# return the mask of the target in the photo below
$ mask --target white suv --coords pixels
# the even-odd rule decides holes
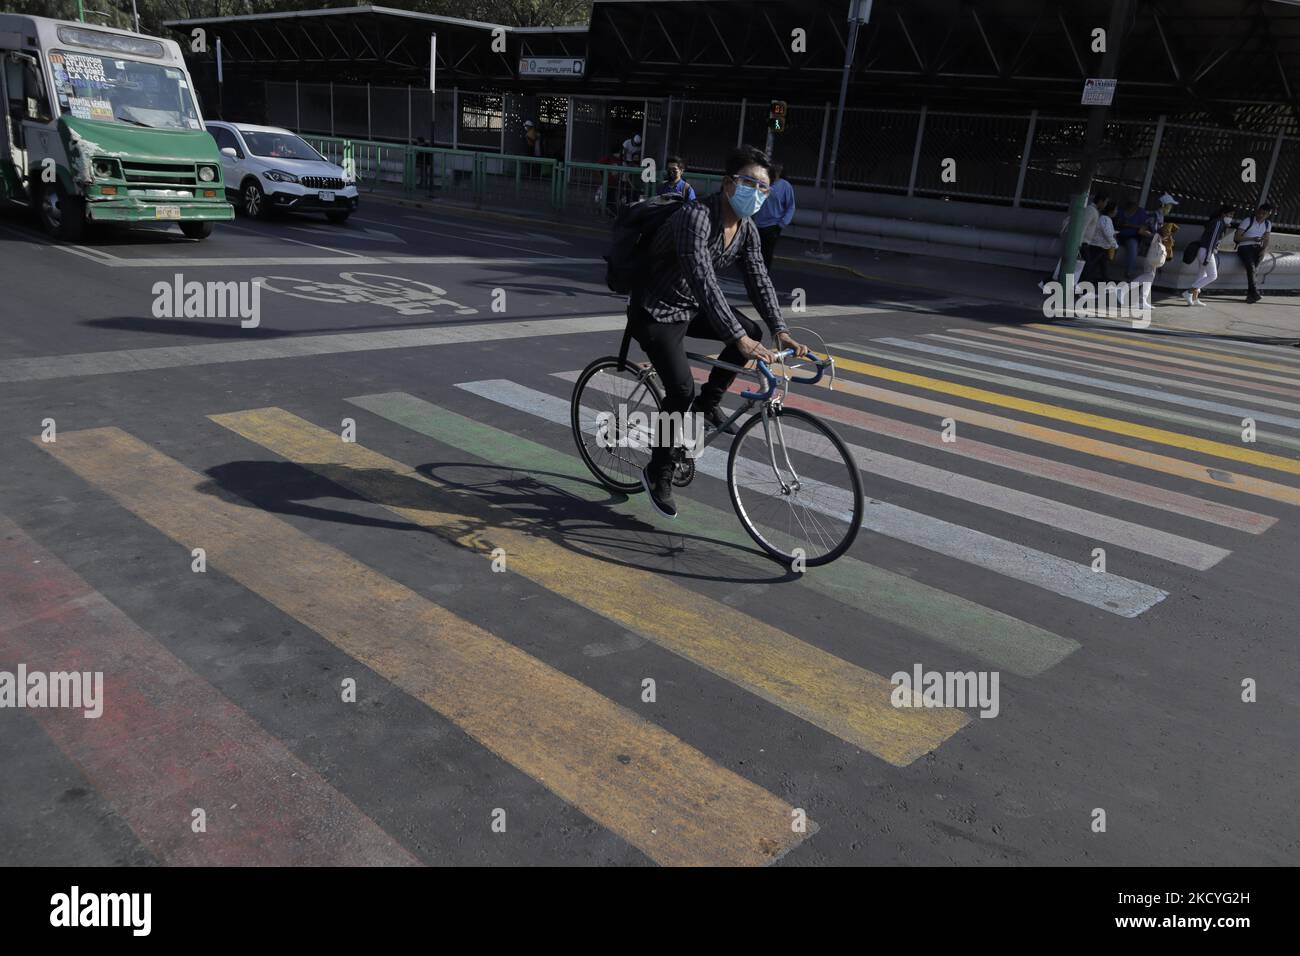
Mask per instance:
[[[323,212],[331,223],[343,223],[358,206],[358,192],[354,177],[339,166],[329,161],[300,137],[285,129],[224,122],[207,122],[206,128],[216,141],[222,157],[227,194],[236,208],[252,218],[266,218],[278,209],[299,212]]]

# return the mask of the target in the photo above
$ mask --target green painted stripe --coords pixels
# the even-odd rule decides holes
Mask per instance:
[[[827,566],[810,569],[799,581],[803,586],[862,612],[905,627],[925,637],[1018,674],[1032,676],[1049,669],[1079,647],[1078,642],[885,569],[846,556]],[[530,472],[540,480],[581,501],[602,504],[616,511],[649,520],[653,511],[640,495],[627,498],[598,485],[575,452],[566,454],[530,440],[481,423],[400,391],[349,398],[348,402],[409,429],[498,466]],[[681,520],[696,533],[736,547],[741,558],[768,571],[774,567],[772,560],[756,549],[734,515],[696,501],[682,502]]]

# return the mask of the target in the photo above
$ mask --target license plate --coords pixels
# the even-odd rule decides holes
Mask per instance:
[[[321,191],[319,194],[319,199],[324,202],[332,202],[335,198],[335,193],[331,191]]]
[[[181,219],[181,211],[179,206],[173,205],[158,205],[155,211],[155,218],[161,220],[177,220]]]

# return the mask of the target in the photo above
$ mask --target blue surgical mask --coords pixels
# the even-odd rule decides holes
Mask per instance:
[[[753,217],[762,206],[767,198],[766,194],[760,193],[755,187],[737,183],[733,194],[729,198],[729,202],[734,212],[743,219]]]

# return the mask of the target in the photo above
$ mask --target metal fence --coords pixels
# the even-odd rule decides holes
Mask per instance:
[[[555,180],[557,211],[600,205],[592,198],[602,186],[592,168],[630,136],[641,133],[643,154],[661,164],[670,153],[682,156],[693,184],[721,174],[720,161],[734,145],[766,142],[768,102],[541,95],[451,89],[432,94],[415,88],[266,82],[266,121],[307,133],[355,140],[359,162],[381,152],[376,144],[414,146],[426,144],[454,151],[546,160],[532,165]],[[835,188],[1064,209],[1079,172],[1087,123],[1084,117],[851,108],[845,111]],[[1154,121],[1111,120],[1105,128],[1096,182],[1116,196],[1131,196],[1144,203],[1166,190],[1178,197],[1181,218],[1207,218],[1221,203],[1248,209],[1267,195],[1280,207],[1274,222],[1282,228],[1300,228],[1300,137],[1168,122],[1162,116]],[[829,103],[790,103],[786,131],[775,137],[773,152],[791,182],[820,187],[830,150],[835,108]],[[528,202],[551,203],[552,193],[527,175],[532,167],[509,163],[474,180],[471,159],[450,154],[436,162],[483,187],[477,201],[497,195]],[[392,179],[400,162],[392,153],[375,182],[412,189],[424,167],[409,159],[410,177]],[[533,120],[542,135],[536,154],[526,140],[525,120]],[[520,187],[497,191],[501,176],[519,178]],[[588,191],[587,201],[567,194]]]

